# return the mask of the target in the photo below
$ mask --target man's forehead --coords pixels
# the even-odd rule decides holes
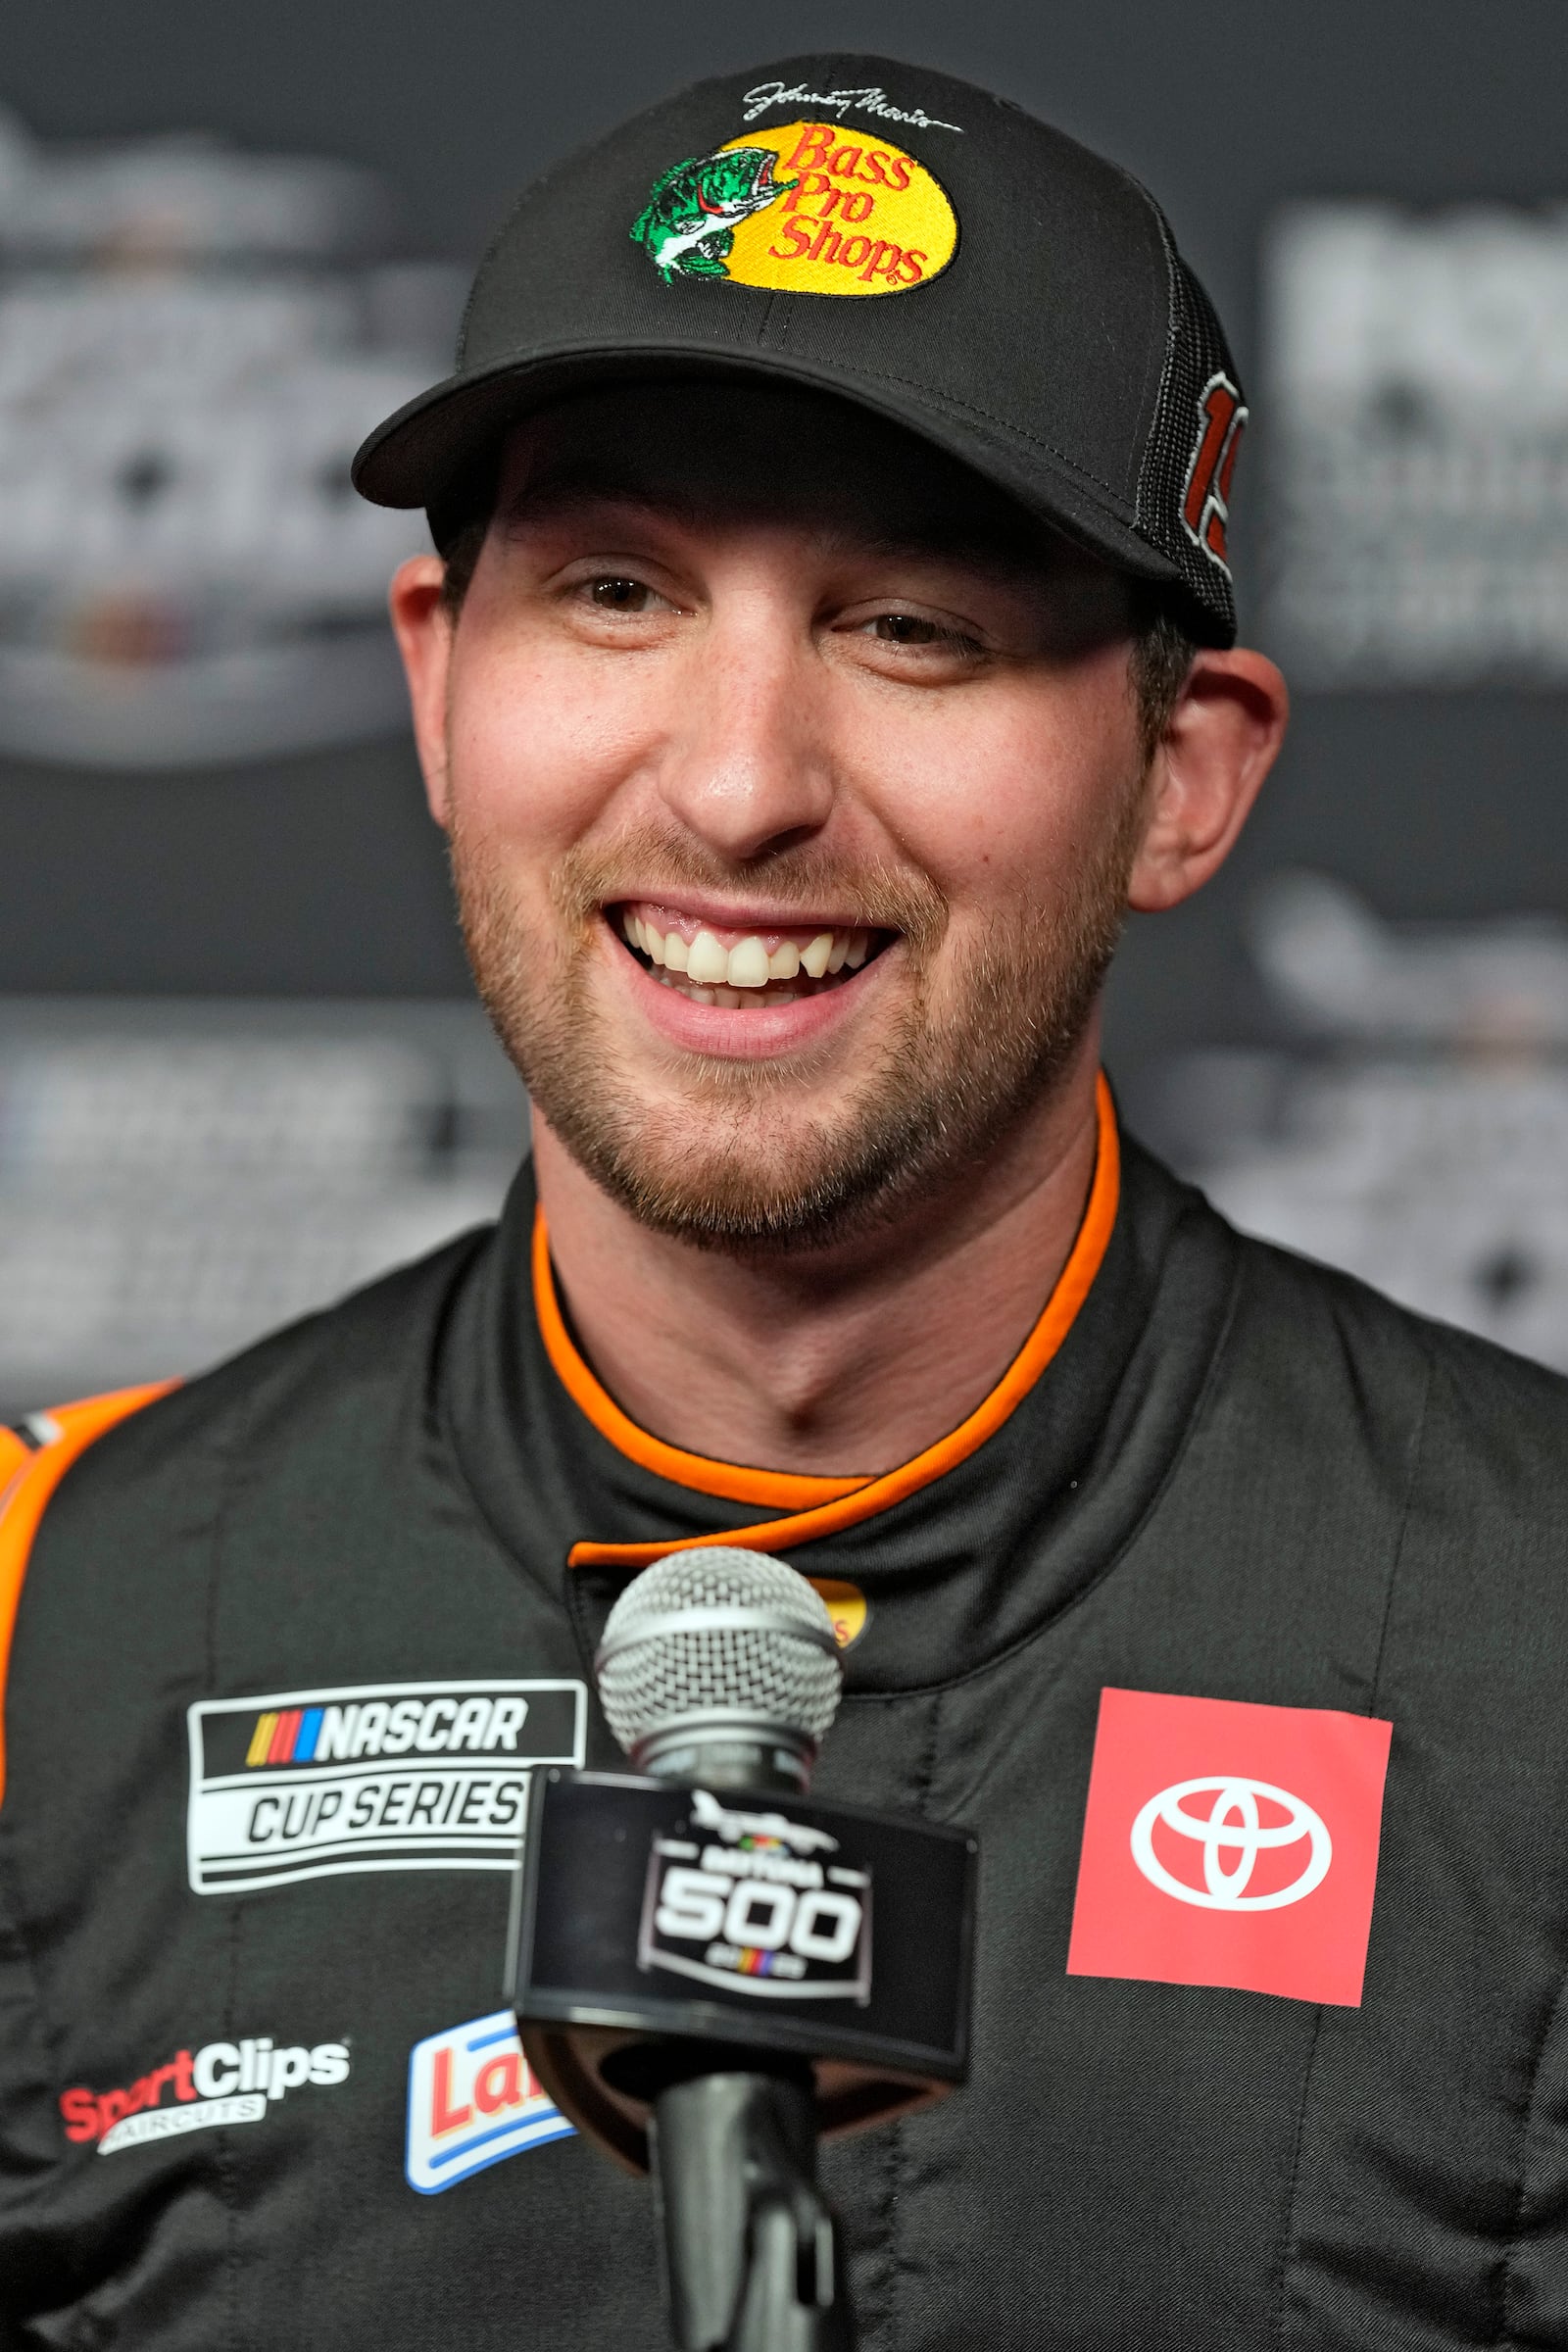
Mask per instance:
[[[1076,563],[1100,566],[962,465],[913,434],[848,400],[799,387],[697,379],[689,383],[627,384],[579,393],[542,410],[514,428],[503,456],[499,507],[508,519],[554,515],[603,501],[704,523],[798,522],[893,552],[934,552],[1036,569]]]

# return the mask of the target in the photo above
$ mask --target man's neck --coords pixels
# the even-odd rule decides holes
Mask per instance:
[[[557,1279],[579,1344],[597,1375],[625,1412],[652,1435],[696,1453],[766,1469],[826,1476],[881,1473],[919,1452],[964,1419],[996,1385],[1036,1322],[1072,1248],[1095,1170],[1097,1039],[1091,1038],[1054,1096],[998,1153],[940,1198],[856,1245],[760,1261],[736,1259],[649,1231],[588,1179],[542,1121],[535,1120],[535,1164]]]

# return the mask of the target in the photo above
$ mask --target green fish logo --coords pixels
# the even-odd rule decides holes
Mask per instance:
[[[728,278],[726,263],[733,246],[732,225],[766,207],[797,183],[773,178],[777,157],[771,149],[739,146],[683,162],[663,173],[650,191],[648,202],[628,234],[645,248],[666,285],[681,275]]]

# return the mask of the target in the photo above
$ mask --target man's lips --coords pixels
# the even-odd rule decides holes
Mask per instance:
[[[734,917],[728,921],[653,900],[630,900],[606,910],[608,922],[656,980],[693,1002],[730,1009],[762,1010],[844,986],[889,944],[894,934],[864,926],[811,921],[789,923]]]

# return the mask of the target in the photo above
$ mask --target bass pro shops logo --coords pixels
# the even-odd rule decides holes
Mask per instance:
[[[1361,1999],[1375,1895],[1382,1805],[1392,1727],[1386,1722],[1327,1709],[1287,1707],[1107,1689],[1102,1692],[1066,1973],[1236,1988],[1356,2007]]]
[[[587,1692],[578,1681],[467,1681],[345,1688],[199,1703],[189,1708],[190,1779],[187,1835],[189,1884],[198,1894],[269,1887],[318,1876],[396,1869],[510,1869],[517,1851],[531,1768],[543,1763],[581,1764]]]
[[[260,2122],[289,2092],[307,2084],[333,2087],[348,2080],[351,2056],[345,2042],[322,2042],[312,2047],[277,2044],[270,2035],[181,2049],[168,2062],[126,2086],[98,2092],[80,2085],[64,2091],[59,2102],[68,2139],[77,2142],[96,2141],[100,2156],[203,2130]]]
[[[685,1835],[656,1838],[650,1857],[638,1951],[639,1968],[667,1970],[710,1984],[772,1998],[845,1996],[863,2003],[869,1998],[871,1966],[871,1885],[867,1872],[837,1866],[825,1859],[839,1848],[828,1834],[790,1821],[781,1814],[730,1811],[705,1789],[694,1789]]]
[[[904,292],[937,275],[953,258],[959,232],[951,202],[936,177],[911,155],[869,134],[847,134],[842,123],[805,121],[754,130],[710,154],[678,163],[657,181],[629,233],[645,250],[666,285],[688,277],[785,291],[855,296]]]

